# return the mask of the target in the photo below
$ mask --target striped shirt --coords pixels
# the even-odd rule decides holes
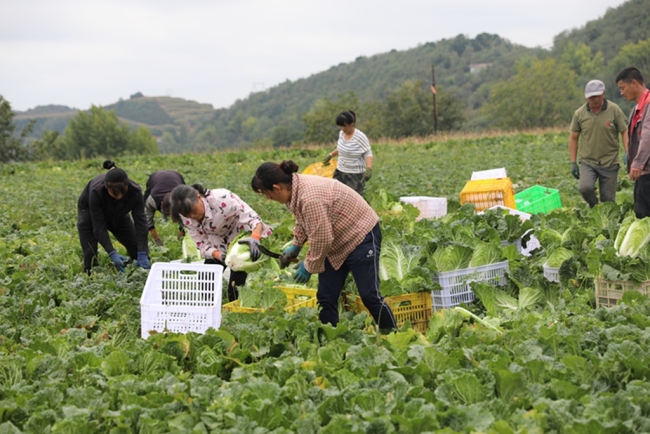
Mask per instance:
[[[337,144],[338,155],[337,168],[340,171],[346,173],[364,173],[366,169],[366,157],[372,156],[371,146],[367,137],[363,132],[355,128],[354,134],[350,140],[345,140],[343,131],[339,131],[339,138]]]
[[[287,206],[296,218],[293,244],[300,246],[309,240],[309,250],[303,265],[311,273],[322,273],[325,268],[324,264],[326,257],[334,269],[338,270],[346,259],[378,222],[379,218],[375,212],[361,196],[348,186],[336,180],[315,176],[294,174],[292,178],[292,194]]]
[[[226,189],[207,190],[205,197],[199,198],[204,202],[205,215],[201,222],[181,215],[182,222],[187,228],[190,235],[205,258],[212,259],[215,249],[225,254],[231,242],[241,231],[252,231],[262,220],[252,208],[234,193]],[[262,236],[267,237],[273,231],[268,225],[263,224]]]

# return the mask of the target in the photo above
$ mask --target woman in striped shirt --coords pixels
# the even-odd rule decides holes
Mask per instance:
[[[287,266],[293,258],[297,257],[303,245],[309,240],[309,249],[304,261],[300,262],[294,277],[298,283],[308,283],[312,273],[318,273],[318,284],[317,299],[321,310],[319,315],[321,322],[336,326],[339,322],[338,301],[348,274],[352,273],[362,301],[381,329],[396,329],[394,314],[380,293],[378,272],[382,238],[377,215],[364,199],[348,187],[337,181],[322,177],[298,174],[298,165],[289,159],[280,164],[269,162],[260,165],[251,183],[252,189],[270,199],[286,205],[296,219],[292,245],[284,251],[280,260],[281,266]]]
[[[370,144],[366,135],[361,131],[355,128],[356,118],[356,113],[351,110],[342,112],[337,116],[336,123],[340,129],[337,145],[337,149],[329,153],[322,164],[328,164],[332,157],[338,156],[337,168],[334,173],[333,178],[344,183],[363,196],[365,188],[365,182],[371,178],[372,174],[373,157]]]

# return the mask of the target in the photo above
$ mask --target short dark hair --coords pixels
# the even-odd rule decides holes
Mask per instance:
[[[630,83],[632,80],[636,80],[639,84],[644,84],[643,77],[641,73],[637,68],[633,67],[627,67],[619,72],[616,77],[615,81],[617,84],[620,80],[626,83]]]
[[[347,111],[342,112],[337,116],[336,121],[336,125],[339,126],[344,126],[351,125],[356,123],[356,114],[353,110],[349,110]]]

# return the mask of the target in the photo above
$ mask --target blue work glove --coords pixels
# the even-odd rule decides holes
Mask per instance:
[[[138,252],[137,255],[137,259],[135,263],[136,266],[145,269],[150,269],[151,265],[148,257],[146,252]]]
[[[311,276],[311,272],[310,274],[306,269],[304,265],[304,262],[300,262],[298,266],[297,265],[297,270],[294,276],[295,281],[300,284],[304,284],[308,282]]]
[[[572,162],[571,171],[571,173],[574,178],[579,180],[580,178],[580,170],[576,162]]]
[[[292,259],[297,258],[301,250],[301,247],[296,246],[292,244],[291,246],[284,250],[279,259],[281,269],[286,268],[290,264]]]
[[[253,237],[249,237],[238,241],[238,244],[247,244],[249,248],[250,252],[250,257],[253,262],[259,259],[260,255],[259,244],[259,240]]]
[[[111,252],[110,251],[109,256],[114,265],[118,271],[124,272],[124,268],[127,264],[129,262],[129,258],[119,254],[118,254],[115,250]]]
[[[627,153],[624,153],[623,156],[623,164],[626,168],[627,166],[627,162],[628,158]]]
[[[371,179],[372,175],[372,168],[368,168],[365,170],[364,177],[364,181],[367,181]]]

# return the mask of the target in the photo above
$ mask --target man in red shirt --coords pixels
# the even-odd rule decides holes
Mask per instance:
[[[650,215],[650,118],[647,114],[650,100],[650,92],[646,87],[642,76],[639,70],[633,67],[629,67],[622,70],[616,77],[616,82],[622,96],[628,100],[637,102],[635,108],[631,111],[628,123],[628,150],[627,167],[631,180],[635,181],[634,192],[634,210],[637,218],[642,218]]]

